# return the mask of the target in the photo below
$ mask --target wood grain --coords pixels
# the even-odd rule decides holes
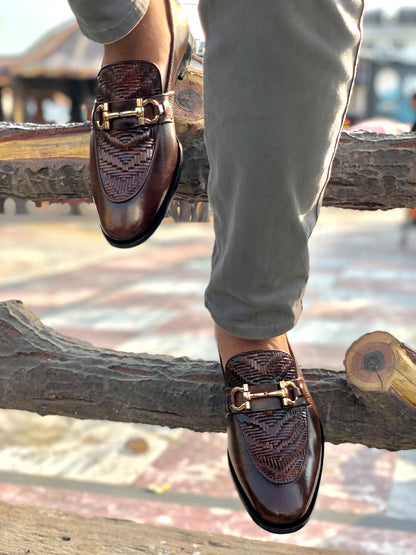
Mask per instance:
[[[386,332],[377,331],[364,335],[353,343],[346,353],[345,364],[349,383],[357,389],[366,392],[378,392],[397,397],[406,403],[416,411],[416,352],[409,347],[399,341],[393,336]]]

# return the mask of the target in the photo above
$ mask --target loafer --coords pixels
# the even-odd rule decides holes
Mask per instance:
[[[243,353],[231,358],[224,369],[227,399],[226,407],[227,412],[228,458],[232,476],[241,500],[254,521],[265,530],[274,533],[288,533],[296,531],[305,525],[310,516],[317,497],[322,468],[324,439],[317,411],[300,369],[293,356],[281,351],[268,350]]]
[[[177,78],[183,79],[193,53],[193,41],[185,14],[176,2],[167,0],[169,6],[171,37],[171,44],[166,82],[162,83],[161,74],[157,66],[149,61],[135,60],[109,64],[102,67],[97,77],[96,96],[92,117],[92,127],[90,153],[90,168],[92,191],[104,235],[111,245],[122,248],[133,247],[148,239],[156,229],[165,215],[178,184],[182,165],[182,148],[176,136],[173,113],[174,87]]]

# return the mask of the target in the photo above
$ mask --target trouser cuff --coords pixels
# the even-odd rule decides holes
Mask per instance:
[[[97,2],[90,0],[68,0],[71,8],[76,16],[81,32],[88,38],[96,42],[106,44],[114,42],[124,37],[141,21],[147,10],[150,0],[119,0],[115,1],[101,0],[100,10],[97,10]]]

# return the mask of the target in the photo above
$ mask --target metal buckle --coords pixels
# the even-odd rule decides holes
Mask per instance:
[[[145,98],[147,99],[138,98],[136,101],[136,108],[132,110],[117,112],[109,112],[109,103],[100,104],[96,109],[96,115],[101,117],[95,117],[98,129],[103,130],[110,130],[110,120],[125,117],[137,117],[139,126],[155,124],[157,123],[164,110],[163,104],[152,98]],[[152,104],[158,108],[159,113],[155,115],[152,119],[146,118],[144,115],[144,109],[148,104]]]
[[[234,387],[231,391],[231,400],[233,401],[230,406],[233,410],[240,411],[246,409],[251,409],[251,400],[260,398],[277,397],[281,397],[284,406],[290,406],[295,405],[301,393],[301,391],[297,385],[292,381],[283,381],[278,382],[281,389],[273,391],[269,391],[256,393],[251,393],[248,384],[243,384],[243,387]],[[237,392],[241,392],[243,396],[244,401],[241,405],[237,406],[234,403],[234,396]]]

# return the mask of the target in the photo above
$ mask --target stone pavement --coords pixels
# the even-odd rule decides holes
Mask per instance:
[[[241,507],[227,470],[224,435],[158,428],[143,425],[75,420],[56,416],[44,417],[17,411],[0,411],[0,499],[15,503],[35,504],[91,515],[107,516],[287,543],[344,550],[352,553],[405,555],[416,554],[416,451],[393,453],[357,445],[326,445],[325,467],[317,507],[305,529],[288,536],[273,536],[256,527]],[[47,324],[62,332],[102,346],[126,351],[155,353],[218,360],[210,318],[203,306],[203,291],[208,278],[213,235],[210,224],[175,224],[165,221],[153,238],[136,249],[118,251],[107,245],[98,230],[93,207],[82,205],[83,216],[63,216],[64,207],[31,210],[29,216],[0,215],[2,263],[0,267],[0,299],[20,299]],[[366,213],[325,209],[311,241],[311,274],[302,320],[289,336],[301,365],[341,368],[345,350],[361,334],[378,329],[389,331],[410,345],[416,346],[416,228],[409,230],[407,247],[400,247],[404,212]]]

